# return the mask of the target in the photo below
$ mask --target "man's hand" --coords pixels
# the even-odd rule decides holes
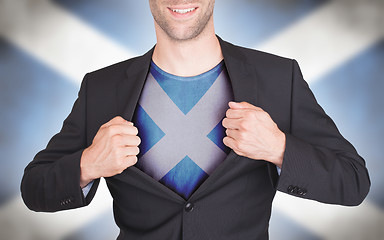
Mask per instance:
[[[279,129],[276,124],[271,118],[269,114],[262,109],[245,102],[238,103],[230,102],[229,105],[230,109],[227,110],[226,117],[223,121],[223,126],[227,128],[226,133],[227,136],[223,139],[224,144],[233,150],[239,155],[254,159],[265,160],[273,163],[277,166],[281,168],[285,147],[285,134],[281,131]]]
[[[133,126],[133,123],[126,121],[122,117],[118,116],[101,126],[93,140],[92,145],[83,151],[80,164],[81,169],[80,186],[84,187],[93,180],[102,177],[110,177],[120,173],[137,162],[137,155],[139,151],[138,145],[140,144],[140,138],[137,136],[138,132],[137,128]]]

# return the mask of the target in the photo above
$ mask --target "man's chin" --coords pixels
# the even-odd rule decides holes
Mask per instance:
[[[198,39],[203,33],[203,30],[195,29],[192,30],[185,31],[187,30],[181,31],[183,30],[176,32],[177,31],[167,33],[166,31],[166,34],[170,40],[177,42],[187,42],[189,41]]]

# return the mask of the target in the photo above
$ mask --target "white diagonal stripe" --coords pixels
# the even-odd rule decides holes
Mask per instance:
[[[301,66],[304,77],[309,83],[312,83],[377,42],[384,37],[384,1],[380,0],[335,0],[325,5],[293,25],[282,31],[254,48],[269,52],[297,59]]]
[[[201,168],[207,173],[211,173],[220,161],[213,165],[212,156],[216,156],[217,159],[224,159],[226,155],[220,148],[206,136],[221,120],[224,116],[217,116],[213,118],[210,114],[209,109],[217,113],[217,107],[231,99],[224,99],[218,92],[223,92],[228,91],[228,79],[221,73],[216,80],[204,95],[186,116],[167,95],[151,74],[149,74],[145,87],[142,93],[142,99],[150,99],[156,96],[156,101],[146,101],[140,102],[140,105],[166,135],[160,140],[140,158],[140,166],[150,175],[155,179],[159,180],[187,155]],[[168,110],[173,113],[171,122],[167,115],[162,112],[165,106]],[[199,142],[199,152],[194,147],[196,142]],[[169,149],[172,145],[172,153],[163,149]],[[226,109],[221,109],[224,114]]]
[[[225,71],[222,71],[216,80],[208,91],[194,107],[188,114],[188,117],[192,119],[204,119],[204,123],[197,121],[192,122],[192,124],[197,124],[196,128],[200,128],[200,131],[207,135],[212,130],[212,126],[218,125],[216,124],[225,117],[225,113],[228,108],[228,102],[234,99],[230,99],[231,95],[225,95],[225,98],[216,96],[213,92],[220,93],[225,93],[232,90],[230,82],[228,77]],[[210,113],[215,112],[223,113],[223,115],[212,118]],[[204,109],[203,112],[199,110]]]
[[[48,0],[19,0],[15,1],[11,0],[2,0],[0,8],[0,32],[1,36],[46,64],[78,84],[86,73],[126,59],[134,55],[129,51],[82,21],[70,13]]]

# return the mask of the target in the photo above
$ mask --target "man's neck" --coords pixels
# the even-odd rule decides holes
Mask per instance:
[[[172,40],[167,37],[159,37],[152,57],[153,61],[163,70],[171,74],[179,76],[196,76],[209,70],[216,66],[223,58],[219,41],[214,33],[214,32],[202,34],[196,38],[188,41],[176,41]]]

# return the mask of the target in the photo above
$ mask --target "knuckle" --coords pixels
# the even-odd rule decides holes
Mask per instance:
[[[111,125],[107,127],[108,132],[111,136],[112,135],[116,134],[119,130],[119,126],[115,125]]]
[[[265,110],[263,108],[259,107],[257,107],[257,110],[260,111],[265,112]]]
[[[248,135],[247,132],[243,131],[239,131],[239,139],[242,140],[248,139],[247,138]]]
[[[111,141],[113,145],[115,145],[121,142],[122,140],[122,136],[120,135],[112,135],[111,137]]]
[[[264,113],[264,117],[265,115],[266,119],[271,119],[271,117],[269,113],[265,112]]]
[[[260,111],[258,115],[260,120],[265,121],[270,118],[269,114],[268,113],[264,111]]]
[[[245,114],[245,118],[249,119],[253,119],[254,117],[254,112],[252,111],[246,111]]]
[[[131,122],[127,120],[123,119],[125,120],[121,122],[122,125],[127,126],[133,126],[134,125],[133,122]]]
[[[118,122],[125,121],[121,116],[117,116],[112,119],[112,120]]]
[[[114,148],[111,153],[114,159],[116,159],[116,162],[119,163],[119,158],[121,153],[119,149],[118,148]]]
[[[260,111],[259,110],[258,114],[260,118],[265,118],[267,116],[266,112]]]
[[[246,128],[247,130],[249,125],[248,122],[246,120],[243,120],[239,122],[239,128],[245,130]]]

